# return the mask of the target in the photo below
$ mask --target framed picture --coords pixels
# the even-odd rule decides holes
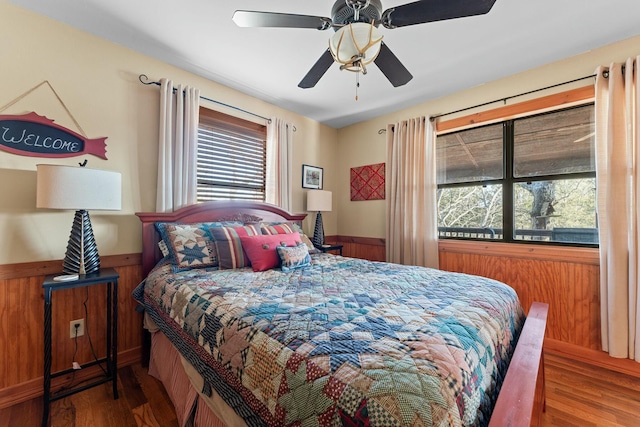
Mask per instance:
[[[302,166],[302,187],[312,189],[323,189],[323,168],[304,164]]]

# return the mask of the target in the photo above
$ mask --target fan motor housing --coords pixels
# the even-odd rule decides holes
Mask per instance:
[[[350,23],[359,22],[371,23],[373,21],[375,26],[379,25],[382,11],[382,5],[380,0],[369,0],[369,5],[365,8],[360,9],[358,22],[354,18],[354,8],[360,7],[366,3],[366,1],[358,0],[337,0],[332,8],[331,15],[332,22],[337,25],[346,25]]]

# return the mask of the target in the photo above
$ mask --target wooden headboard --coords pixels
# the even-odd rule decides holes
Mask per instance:
[[[264,222],[290,221],[301,225],[307,214],[292,214],[274,205],[264,203],[243,201],[211,201],[185,207],[173,212],[166,213],[150,212],[136,212],[142,223],[142,259],[143,273],[145,277],[153,267],[162,257],[158,244],[161,238],[154,224],[158,222],[171,222],[188,223],[221,221]]]

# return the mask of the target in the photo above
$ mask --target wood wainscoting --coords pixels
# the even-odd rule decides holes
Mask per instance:
[[[475,242],[467,241],[441,240],[439,247],[439,266],[443,270],[467,273],[492,278],[508,284],[515,289],[524,308],[528,308],[534,300],[550,304],[546,338],[594,350],[601,350],[600,329],[599,279],[599,257],[597,249],[560,246]]]
[[[326,236],[325,239],[327,243],[334,244],[339,244],[343,245],[343,256],[365,259],[373,261],[385,261],[386,257],[385,240],[384,238],[355,237],[351,236]]]
[[[43,363],[44,344],[43,340],[44,302],[42,283],[45,275],[60,273],[63,260],[0,265],[0,409],[30,399],[43,394]],[[89,336],[98,357],[104,357],[106,353],[106,285],[97,285],[84,288],[58,290],[53,292],[52,301],[53,316],[52,321],[52,372],[70,368],[73,358],[80,364],[93,360]],[[142,315],[135,311],[136,303],[131,296],[133,289],[142,281],[141,254],[101,256],[101,266],[114,267],[120,275],[118,289],[118,365],[122,366],[141,361]],[[69,322],[82,318],[86,319],[86,334],[77,339],[77,353],[74,340],[69,338]],[[76,374],[75,381],[91,374],[92,369],[86,369]],[[60,377],[52,385],[63,384],[70,378]],[[84,306],[86,300],[87,316]]]
[[[597,249],[550,246],[445,240],[439,242],[440,269],[484,276],[505,282],[516,290],[525,309],[535,300],[550,304],[544,351],[640,377],[640,364],[629,360],[614,359],[601,351],[599,311],[599,262]],[[0,266],[0,409],[42,395],[43,371],[43,299],[42,282],[45,275],[59,273],[63,261],[48,261]],[[83,302],[87,297],[88,318],[86,324],[98,357],[105,355],[105,295],[101,286],[55,291],[53,298],[53,371],[70,367],[75,349],[74,340],[69,338],[69,321],[85,317]],[[119,273],[119,366],[124,366],[141,360],[142,330],[142,316],[134,310],[136,305],[130,294],[143,279],[140,254],[101,257],[102,266],[116,268]],[[380,261],[385,261],[385,238],[368,238],[345,236],[326,236],[327,242],[342,244],[344,256]],[[93,359],[87,335],[79,338],[76,361],[83,363]]]

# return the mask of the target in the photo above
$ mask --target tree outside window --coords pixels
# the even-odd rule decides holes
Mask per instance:
[[[487,239],[512,242],[528,241],[594,245],[598,242],[596,220],[593,104],[550,112],[441,135],[437,136],[438,193],[439,233],[441,238]]]

